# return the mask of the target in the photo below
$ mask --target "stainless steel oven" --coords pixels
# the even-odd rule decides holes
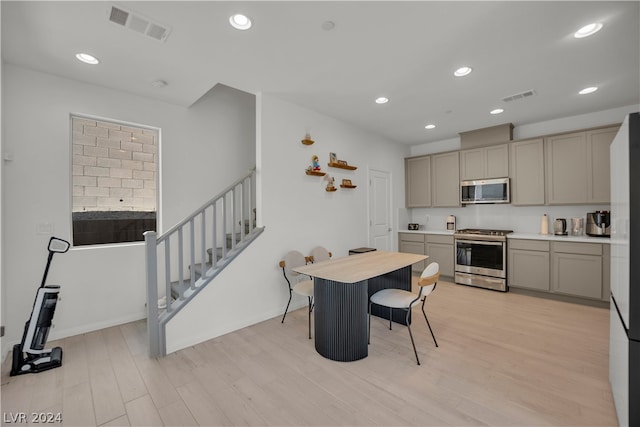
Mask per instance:
[[[507,264],[506,260],[507,252],[507,240],[506,236],[511,230],[498,230],[464,229],[454,233],[456,250],[455,273],[455,283],[502,291],[507,291]]]

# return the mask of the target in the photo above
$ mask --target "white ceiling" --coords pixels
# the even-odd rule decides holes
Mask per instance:
[[[147,1],[135,2],[14,2],[2,0],[2,61],[183,106],[191,105],[219,82],[251,93],[265,92],[351,123],[403,144],[421,144],[455,137],[460,132],[506,123],[519,125],[640,103],[640,2],[581,1],[559,2],[428,2],[424,1],[286,2]],[[108,21],[112,4],[172,28],[165,42],[156,41]],[[255,26],[244,33],[229,27],[228,17],[238,11],[251,17]],[[571,35],[583,25],[596,21],[604,23],[604,28],[592,37],[577,40]],[[83,65],[73,57],[78,52],[92,53],[102,61],[98,66]],[[532,88],[538,95],[506,104],[500,99]],[[474,68],[472,75],[455,79],[453,71],[464,64]],[[596,84],[601,89],[590,95],[577,95],[579,89]],[[391,99],[386,105],[376,105],[373,100],[381,94]],[[321,24],[329,20],[335,23],[335,29],[326,32]],[[161,78],[169,85],[156,89],[150,83]],[[490,109],[504,107],[505,113],[492,117]],[[438,126],[432,130],[423,129],[430,122]]]

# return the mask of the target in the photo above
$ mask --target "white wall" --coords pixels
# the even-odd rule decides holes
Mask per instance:
[[[4,83],[2,94],[3,151],[13,155],[13,161],[4,163],[2,215],[5,225],[2,236],[3,301],[7,331],[2,343],[3,355],[21,337],[23,325],[29,314],[46,262],[46,247],[50,234],[37,234],[39,224],[51,224],[55,236],[71,240],[70,157],[69,113],[77,113],[161,128],[161,192],[160,221],[167,229],[243,174],[255,164],[255,96],[218,85],[190,108],[179,107],[10,65],[3,64],[2,76]],[[72,335],[144,317],[145,283],[143,244],[131,244],[72,249],[69,253],[54,257],[48,283],[62,285],[61,300],[57,307],[51,339]]]
[[[289,103],[268,95],[263,95],[259,98],[258,172],[262,193],[258,206],[259,217],[266,228],[263,234],[184,310],[169,323],[167,339],[169,352],[259,321],[282,315],[288,299],[288,291],[278,264],[288,250],[296,249],[307,255],[317,245],[322,245],[332,252],[334,257],[347,256],[349,249],[368,245],[368,172],[369,168],[390,171],[392,178],[392,206],[404,206],[404,158],[408,153],[408,149],[334,119]],[[305,170],[314,154],[318,154],[322,169],[335,176],[338,185],[343,177],[350,179],[358,187],[354,190],[339,189],[333,193],[325,192],[323,178],[305,175]],[[329,152],[336,152],[338,157],[359,168],[352,172],[327,168]],[[293,296],[292,309],[306,305],[306,299]],[[300,144],[307,131],[315,142],[311,147]],[[394,228],[392,241],[395,246],[398,229]]]

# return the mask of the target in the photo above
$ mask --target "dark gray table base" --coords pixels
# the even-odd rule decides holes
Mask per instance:
[[[411,266],[393,272],[364,281],[353,283],[344,283],[318,278],[314,278],[314,314],[315,346],[318,353],[327,358],[338,361],[353,361],[368,357],[368,303],[370,295],[382,289],[389,288],[395,288],[411,290]],[[388,310],[374,305],[371,314],[388,319]],[[405,325],[405,315],[396,309],[393,320]]]

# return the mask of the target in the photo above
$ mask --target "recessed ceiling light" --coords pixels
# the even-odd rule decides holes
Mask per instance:
[[[230,24],[235,28],[239,30],[247,30],[252,27],[252,22],[250,18],[245,15],[241,14],[233,14],[229,19]]]
[[[166,81],[159,79],[151,82],[151,85],[156,88],[160,88],[166,86],[168,83]]]
[[[326,31],[329,31],[335,28],[335,23],[332,21],[329,20],[322,23],[321,28]]]
[[[385,97],[379,97],[374,101],[378,104],[384,104],[390,101],[389,100],[389,99]]]
[[[501,108],[497,108],[492,110],[491,109],[490,114],[494,115],[503,113],[504,111],[505,110]]]
[[[436,126],[433,124],[429,124],[425,126],[425,129],[434,129]]]
[[[96,65],[100,62],[97,58],[89,54],[85,53],[79,53],[75,54],[76,58],[82,62],[92,65]]]
[[[467,66],[465,66],[457,69],[454,73],[455,76],[458,77],[466,76],[472,72],[472,68]]]
[[[598,87],[594,87],[596,86],[592,87],[588,87],[583,89],[579,91],[579,94],[583,95],[585,94],[589,94],[594,92],[598,90]]]
[[[603,24],[599,23],[591,23],[581,28],[577,31],[574,33],[574,37],[577,38],[582,38],[587,37],[594,34],[600,30],[603,26]]]

